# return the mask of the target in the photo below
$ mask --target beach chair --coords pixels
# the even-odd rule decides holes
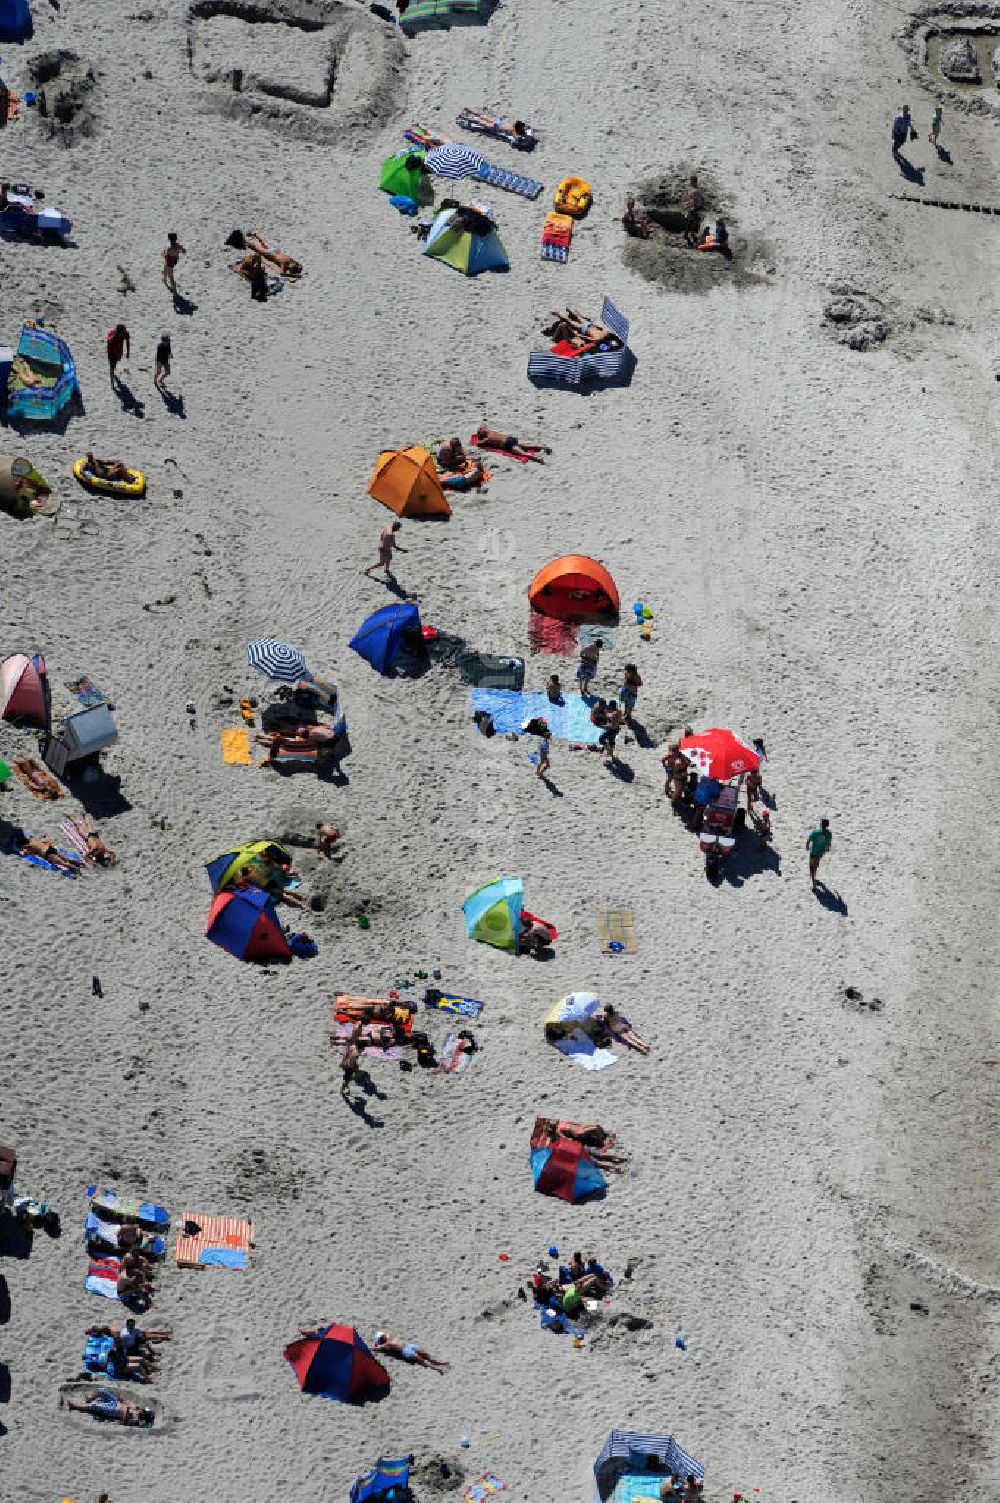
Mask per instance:
[[[603,350],[597,345],[577,354],[558,354],[551,351],[534,352],[529,355],[527,373],[530,381],[546,383],[551,382],[577,387],[597,381],[613,380],[621,375],[631,357],[628,347],[630,325],[628,320],[605,295],[600,321],[621,341],[621,346],[613,350]]]

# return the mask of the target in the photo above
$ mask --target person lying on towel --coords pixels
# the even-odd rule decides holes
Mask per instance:
[[[475,442],[482,447],[508,453],[515,457],[544,464],[543,454],[552,454],[552,448],[543,444],[519,440],[516,436],[493,429],[484,422],[476,431]]]
[[[86,1394],[82,1402],[67,1401],[67,1408],[72,1411],[87,1413],[98,1419],[118,1422],[126,1426],[147,1428],[153,1425],[155,1414],[154,1410],[121,1398],[108,1389],[98,1389]]]
[[[604,325],[586,318],[576,310],[568,308],[563,312],[553,312],[554,323],[541,331],[548,337],[553,338],[556,343],[567,343],[581,350],[592,344],[600,344],[611,350],[622,349],[622,341]]]
[[[28,836],[24,831],[18,830],[14,837],[17,847],[21,855],[37,857],[62,870],[78,873],[82,864],[80,858],[66,855],[46,839]]]

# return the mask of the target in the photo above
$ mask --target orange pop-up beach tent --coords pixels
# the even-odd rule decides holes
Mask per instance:
[[[380,452],[369,486],[369,494],[386,505],[399,516],[414,517],[451,516],[451,509],[438,477],[433,458],[422,446],[414,445],[405,449]]]
[[[542,614],[564,620],[573,620],[619,611],[619,596],[615,583],[606,569],[595,560],[586,556],[572,555],[554,560],[539,571],[529,589],[529,599],[533,607]]]

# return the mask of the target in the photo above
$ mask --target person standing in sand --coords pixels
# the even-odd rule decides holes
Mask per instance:
[[[130,358],[130,333],[125,323],[119,323],[107,333],[106,346],[110,378],[113,384],[116,377],[116,368],[123,357]]]
[[[600,653],[605,645],[603,639],[598,639],[593,642],[587,643],[581,650],[576,673],[576,677],[581,696],[587,696],[590,684],[597,674]]]
[[[817,877],[820,861],[830,851],[832,844],[832,834],[829,827],[830,823],[829,818],[822,818],[819,826],[810,831],[806,840],[806,847],[809,854],[809,872],[812,890],[817,891]]]
[[[344,1049],[342,1064],[342,1081],[340,1094],[344,1100],[348,1099],[349,1086],[359,1075],[362,1044],[363,1024],[359,1021],[354,1027]]]
[[[177,288],[175,278],[175,270],[181,255],[186,254],[186,249],[180,243],[176,232],[169,232],[167,237],[168,243],[162,254],[163,263],[162,280],[172,295],[177,296]]]
[[[170,374],[172,350],[170,336],[164,333],[157,344],[155,362],[154,384],[158,389],[163,390],[166,378]]]
[[[697,175],[692,174],[689,180],[689,192],[682,206],[685,216],[684,238],[687,245],[696,248],[705,200],[703,192],[700,188]]]
[[[384,569],[387,580],[393,580],[395,577],[392,566],[394,552],[406,553],[398,544],[398,534],[401,529],[401,523],[397,521],[381,531],[379,543],[379,556],[377,562],[367,567],[362,572],[366,577],[371,577],[373,570]]]
[[[943,114],[943,107],[942,102],[938,100],[933,111],[930,130],[928,140],[936,149],[939,149],[939,141],[942,124]]]
[[[909,105],[904,104],[895,114],[892,124],[892,156],[898,161],[903,147],[909,139],[915,139],[917,134],[913,126]]]

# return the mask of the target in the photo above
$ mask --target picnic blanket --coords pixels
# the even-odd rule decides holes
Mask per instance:
[[[597,911],[598,932],[603,949],[618,953],[634,954],[638,952],[638,945],[634,930],[634,918],[632,909],[625,907],[599,907]],[[621,946],[620,950],[612,950],[612,946]]]
[[[85,675],[76,680],[70,681],[65,681],[65,687],[86,707],[90,707],[107,702],[106,696],[100,689],[95,686],[90,678]]]
[[[253,1221],[242,1218],[203,1214],[184,1209],[180,1216],[180,1228],[173,1250],[174,1260],[179,1267],[206,1267],[242,1270],[247,1268],[252,1242]],[[183,1228],[194,1222],[199,1228],[198,1233],[186,1233]]]
[[[391,1025],[378,1023],[362,1024],[362,1055],[389,1061],[399,1060],[402,1056],[402,1047],[394,1042],[384,1044],[379,1041],[387,1033],[392,1038]],[[353,1021],[338,1021],[334,1019],[331,1035],[331,1042],[339,1049],[343,1051],[356,1025]]]
[[[426,1008],[440,1011],[474,1020],[479,1016],[484,1006],[483,1002],[470,998],[443,994],[435,989],[429,989],[425,992],[424,1003]]]
[[[221,745],[223,759],[225,763],[233,765],[252,765],[253,761],[250,750],[249,730],[246,726],[235,728],[222,728],[221,733]]]
[[[483,710],[491,715],[495,729],[498,733],[519,732],[523,723],[537,716],[545,720],[554,738],[597,745],[601,730],[590,722],[590,702],[577,693],[571,691],[562,705],[552,704],[544,691],[516,691],[475,688],[471,689],[473,712]]]
[[[595,1072],[608,1067],[617,1062],[618,1058],[612,1051],[600,1047],[580,1028],[576,1028],[571,1032],[554,1043],[554,1047],[588,1071]]]
[[[65,789],[58,785],[58,791],[40,790],[31,786],[26,772],[16,766],[13,769],[14,773],[32,795],[42,801],[53,801],[58,798],[65,796]]]
[[[457,1033],[449,1033],[442,1046],[439,1062],[434,1073],[463,1074],[468,1067],[472,1056],[469,1050],[465,1047],[466,1041],[460,1038]]]

